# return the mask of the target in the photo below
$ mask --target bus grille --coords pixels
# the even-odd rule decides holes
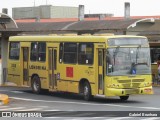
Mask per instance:
[[[140,83],[133,83],[131,84],[123,84],[121,85],[125,88],[136,88],[140,86]]]
[[[144,82],[144,79],[133,79],[132,82]]]
[[[133,83],[132,86],[132,88],[136,88],[140,86],[140,83]]]
[[[117,82],[122,84],[122,87],[127,88],[135,88],[140,87],[141,82],[144,82],[146,80],[142,79],[133,79],[131,80],[117,80],[119,81]]]
[[[131,83],[131,80],[118,80],[118,83]]]
[[[132,86],[129,84],[122,84],[124,88],[130,88]]]

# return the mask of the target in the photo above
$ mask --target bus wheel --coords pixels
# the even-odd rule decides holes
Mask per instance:
[[[123,101],[128,100],[129,96],[120,96],[120,99]]]
[[[89,101],[94,97],[91,95],[91,88],[88,82],[85,82],[84,85],[83,93],[84,97],[84,100]]]
[[[32,80],[32,91],[35,93],[39,94],[41,91],[41,85],[39,77],[36,75],[35,75]]]

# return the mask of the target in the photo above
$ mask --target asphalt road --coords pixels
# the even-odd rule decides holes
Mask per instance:
[[[120,97],[98,98],[94,98],[94,100],[89,102],[85,101],[84,101],[82,96],[76,94],[51,92],[49,93],[45,92],[41,94],[38,95],[33,93],[32,92],[30,88],[8,87],[0,87],[0,93],[2,94],[6,94],[9,96],[10,100],[9,104],[7,105],[0,106],[0,112],[8,111],[17,112],[23,112],[21,113],[28,111],[40,112],[43,117],[55,118],[55,119],[63,117],[67,117],[68,120],[70,116],[71,117],[83,117],[84,120],[85,119],[91,119],[89,117],[94,117],[94,119],[98,117],[98,119],[103,119],[103,117],[115,117],[115,120],[126,119],[132,118],[136,116],[141,115],[139,119],[143,119],[143,118],[142,115],[143,113],[148,116],[144,118],[146,120],[150,120],[159,119],[156,115],[160,117],[160,87],[154,87],[154,94],[152,95],[133,95],[127,100],[129,101],[122,101],[118,98]],[[151,118],[150,119],[147,117],[153,117]],[[37,115],[39,115],[38,112]]]

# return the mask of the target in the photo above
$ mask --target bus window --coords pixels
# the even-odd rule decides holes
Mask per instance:
[[[46,59],[46,43],[44,42],[39,42],[38,45],[38,61],[45,61]]]
[[[14,42],[10,43],[10,50],[9,55],[9,59],[19,60],[19,58],[20,46],[19,42]]]
[[[40,43],[36,42],[32,42],[34,43],[31,43],[31,55],[30,60],[33,61],[45,61],[46,59],[46,43],[44,42],[38,42]]]
[[[78,54],[79,52],[78,63],[81,64],[93,64],[93,43],[80,43],[79,45],[79,49]]]
[[[37,42],[33,42],[32,44],[31,42],[31,53],[30,60],[32,61],[36,61],[37,57],[37,49],[38,43]]]
[[[63,59],[64,63],[71,63],[72,64],[77,63],[77,43],[64,43],[64,54]]]

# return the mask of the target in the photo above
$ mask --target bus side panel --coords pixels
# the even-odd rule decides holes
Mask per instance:
[[[93,66],[85,65],[71,65],[59,64],[57,70],[59,74],[60,72],[60,78],[57,82],[57,84],[58,90],[63,91],[78,93],[79,93],[79,81],[83,79],[84,79],[88,80],[91,86],[92,90],[92,94],[96,95],[95,94],[95,81],[94,83],[95,79],[95,71]]]
[[[20,50],[20,46],[19,42],[9,42],[8,45],[8,55],[7,68],[8,66],[7,78],[8,82],[10,82],[14,83],[19,86],[23,85],[22,84],[22,81],[20,75],[21,77],[22,72],[20,68],[21,68],[20,57],[21,52]]]
[[[96,93],[95,89],[96,91],[95,86],[95,77],[96,79],[95,74],[95,70],[94,66],[90,65],[79,65],[78,70],[77,68],[78,80],[85,79],[89,81],[91,87],[92,93],[92,95],[95,95]]]
[[[65,69],[66,73],[66,79],[72,79],[66,83],[68,83],[67,86],[69,92],[71,92],[78,93],[78,89],[79,81],[77,77],[79,73],[78,68],[78,66],[76,65],[72,65],[70,66],[69,64],[68,67],[67,65]],[[74,74],[71,74],[72,73]]]
[[[14,60],[8,60],[8,81],[11,82],[12,82],[18,85],[18,86],[22,85],[22,81],[20,79],[20,73],[21,75],[20,67],[20,63],[18,59],[18,61]]]
[[[68,91],[71,92],[78,93],[78,85],[79,85],[78,81],[74,82],[76,81],[72,81],[68,82]]]
[[[58,79],[57,84],[58,91],[62,91],[67,92],[67,81],[63,80],[59,80]]]
[[[44,89],[48,89],[49,88],[48,77],[48,70],[47,72],[46,68],[47,70],[46,63],[34,62],[30,62],[29,65],[29,77],[31,81],[31,77],[34,75],[38,75],[40,79],[41,83],[41,88]]]
[[[76,65],[58,64],[58,66],[57,70],[60,76],[60,78],[57,82],[57,84],[58,90],[63,91],[78,93],[78,86],[77,73],[78,75],[77,71],[77,67],[79,66]]]

